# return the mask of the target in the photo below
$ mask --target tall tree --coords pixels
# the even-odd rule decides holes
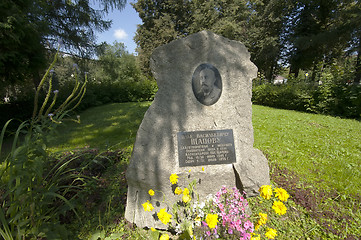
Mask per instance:
[[[212,0],[208,1],[204,0],[158,0],[154,1],[148,0],[139,0],[133,5],[144,23],[138,27],[135,39],[138,45],[138,49],[139,57],[145,72],[150,73],[149,68],[149,58],[154,49],[159,46],[180,37],[206,29],[207,29],[231,39],[239,40],[245,37],[245,33],[247,17],[245,13],[248,9],[245,1],[237,0]]]
[[[36,86],[40,78],[38,73],[45,67],[47,50],[55,48],[58,42],[62,40],[64,49],[79,55],[84,56],[93,52],[95,45],[95,31],[104,31],[110,27],[111,22],[104,20],[104,16],[109,10],[117,9],[121,10],[125,4],[126,0],[98,0],[100,11],[91,7],[89,0],[58,0],[54,1],[42,0],[25,0],[21,1],[13,0],[4,0],[0,2],[0,82],[2,86],[26,79],[32,78]]]
[[[246,1],[238,0],[194,0],[191,4],[191,8],[192,16],[190,24],[188,28],[188,32],[193,33],[206,29],[228,38],[232,40],[239,40],[243,41],[246,37],[246,32],[248,21],[249,13],[249,9]]]
[[[286,26],[287,19],[292,5],[290,1],[276,0],[253,0],[248,3],[251,10],[248,30],[248,34],[246,41],[248,47],[251,53],[252,60],[257,66],[262,74],[270,81],[274,78],[279,68],[279,61],[282,60],[282,55],[285,50],[285,41],[284,36],[287,31]]]
[[[177,38],[203,30],[210,30],[229,39],[241,41],[250,49],[252,58],[261,72],[265,74],[269,80],[274,76],[282,50],[282,42],[281,38],[283,30],[283,20],[288,10],[289,1],[273,0],[253,0],[249,1],[235,0],[165,0],[159,1],[139,0],[134,6],[143,22],[138,28],[136,36],[136,40],[138,45],[138,52],[145,71],[149,73],[149,58],[154,49],[158,46],[166,43]]]
[[[189,24],[190,14],[190,6],[189,8],[190,1],[186,0],[138,0],[133,6],[138,13],[140,18],[142,19],[143,24],[139,26],[136,33],[135,40],[138,46],[137,50],[139,55],[139,60],[144,72],[150,75],[149,62],[149,58],[155,48],[159,46],[170,42],[178,37],[184,36],[188,34],[186,30]]]
[[[116,41],[112,45],[106,44],[103,46],[104,50],[98,55],[99,59],[99,63],[102,70],[100,74],[102,74],[100,78],[104,79],[103,82],[109,82],[111,83],[129,81],[139,81],[141,78],[141,71],[136,61],[136,57],[132,54],[129,54],[125,49],[124,44]]]
[[[347,0],[340,4],[340,17],[338,22],[340,30],[343,34],[347,42],[347,53],[350,55],[356,55],[356,63],[355,68],[354,83],[360,83],[361,79],[361,23],[360,25],[361,19],[361,1],[357,0]]]
[[[330,61],[333,57],[337,57],[339,50],[336,46],[339,41],[337,32],[335,26],[337,19],[339,0],[301,0],[295,4],[290,18],[289,25],[290,33],[288,37],[290,49],[289,53],[290,73],[293,73],[297,77],[300,69],[312,69],[315,74],[319,62],[323,61],[326,63]],[[311,78],[314,79],[314,74]]]

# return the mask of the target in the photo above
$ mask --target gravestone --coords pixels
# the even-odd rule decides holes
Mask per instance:
[[[144,211],[142,204],[149,200],[157,199],[162,200],[164,192],[168,202],[173,203],[179,200],[179,196],[174,196],[169,179],[170,175],[176,173],[180,179],[200,179],[196,187],[202,201],[208,194],[214,194],[224,185],[230,188],[236,186],[242,191],[246,192],[248,197],[257,195],[260,185],[270,184],[268,161],[259,150],[253,148],[253,138],[251,92],[252,79],[256,77],[257,68],[250,60],[250,54],[242,43],[224,38],[208,31],[203,31],[181,39],[176,40],[155,49],[150,60],[152,72],[157,81],[159,89],[152,104],[147,111],[137,133],[136,140],[127,172],[128,192],[125,216],[127,220],[135,224],[139,227],[166,227],[159,220],[155,220],[155,212],[162,208],[172,207],[160,201],[152,205],[156,208],[152,213]],[[148,193],[149,188],[155,190],[155,195],[151,198]],[[180,182],[181,186],[186,187],[186,181]]]

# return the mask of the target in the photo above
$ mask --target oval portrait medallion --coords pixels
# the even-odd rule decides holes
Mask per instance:
[[[194,72],[192,78],[192,86],[194,94],[197,100],[201,103],[207,106],[212,105],[218,101],[221,95],[222,91],[222,83],[221,76],[217,68],[210,64],[206,63],[199,65]]]

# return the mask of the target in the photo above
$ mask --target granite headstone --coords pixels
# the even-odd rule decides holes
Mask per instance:
[[[155,209],[153,213],[145,212],[141,205],[149,199],[148,190],[153,189],[156,193],[151,199],[163,199],[163,192],[167,197],[168,202],[173,203],[179,200],[172,190],[169,178],[171,174],[176,173],[182,179],[186,178],[190,169],[191,179],[200,179],[197,189],[201,199],[210,194],[214,194],[224,185],[230,187],[237,186],[241,191],[245,191],[248,197],[258,195],[257,191],[261,185],[270,184],[268,161],[259,150],[253,148],[253,136],[251,95],[252,79],[256,77],[257,68],[250,60],[250,54],[242,43],[224,38],[208,31],[204,31],[176,40],[155,49],[150,60],[152,72],[157,81],[159,89],[152,104],[147,111],[137,133],[136,140],[127,171],[128,192],[125,216],[127,220],[135,224],[139,227],[165,227],[153,214],[160,209],[168,206],[161,201],[154,205]]]

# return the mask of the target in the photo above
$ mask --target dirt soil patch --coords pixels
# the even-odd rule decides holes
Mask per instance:
[[[308,210],[310,214],[320,225],[324,227],[325,231],[330,232],[342,238],[349,240],[357,240],[361,236],[356,236],[352,234],[347,234],[347,238],[343,238],[347,230],[347,226],[353,221],[353,217],[345,211],[343,210],[352,208],[356,211],[357,206],[360,206],[361,202],[361,196],[352,196],[353,205],[350,203],[349,199],[340,200],[342,195],[335,190],[329,191],[318,188],[313,184],[302,181],[302,177],[291,171],[273,164],[271,165],[271,178],[278,186],[283,188],[289,192],[294,202]]]

